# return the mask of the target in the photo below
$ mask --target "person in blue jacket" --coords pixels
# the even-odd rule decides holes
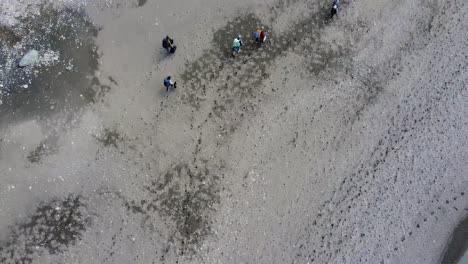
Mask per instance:
[[[164,86],[166,87],[166,91],[167,93],[170,87],[171,89],[171,87],[175,89],[176,89],[176,82],[174,82],[171,80],[171,76],[169,76],[164,79]]]

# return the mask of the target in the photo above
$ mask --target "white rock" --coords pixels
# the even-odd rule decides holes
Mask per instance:
[[[33,49],[26,53],[20,61],[19,64],[20,67],[23,67],[36,64],[39,60],[39,52]]]

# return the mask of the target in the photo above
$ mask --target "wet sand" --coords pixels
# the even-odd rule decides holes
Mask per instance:
[[[463,1],[343,1],[337,19],[328,21],[329,1],[152,1],[127,1],[76,2],[72,6],[52,14],[58,34],[41,27],[45,13],[30,19],[40,28],[30,34],[20,34],[6,27],[0,29],[0,37],[20,45],[12,56],[17,59],[34,44],[41,53],[48,49],[61,55],[57,63],[13,70],[2,81],[11,91],[1,95],[0,116],[0,262],[5,263],[436,263],[449,263],[459,256],[463,239],[451,232],[466,216],[468,201],[467,153],[468,129],[466,28],[468,5]],[[266,26],[269,42],[257,47],[249,37],[258,25]],[[241,33],[246,41],[242,52],[234,60],[228,53],[233,37]],[[160,47],[162,38],[168,34],[176,40],[177,53],[169,56]],[[166,94],[161,81],[170,74],[179,86]],[[17,88],[29,83],[27,91]],[[3,52],[6,66],[10,58]],[[43,36],[37,42],[30,36]]]

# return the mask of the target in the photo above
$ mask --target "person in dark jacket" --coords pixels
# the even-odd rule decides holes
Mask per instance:
[[[337,14],[338,9],[340,0],[334,0],[332,6],[330,13],[330,19],[334,17],[333,16]]]
[[[162,44],[163,48],[165,48],[168,52],[169,53],[175,53],[177,47],[174,44],[174,40],[172,39],[168,36],[165,36],[167,37],[163,39]]]

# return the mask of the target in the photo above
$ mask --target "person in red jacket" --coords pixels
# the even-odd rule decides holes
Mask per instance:
[[[264,30],[264,27],[259,27],[255,33],[254,31],[254,34],[255,42],[261,44],[259,43],[264,43],[266,40],[266,34]]]
[[[259,35],[259,39],[260,43],[265,43],[266,39],[266,32],[264,31],[264,27],[261,27],[261,30]]]

